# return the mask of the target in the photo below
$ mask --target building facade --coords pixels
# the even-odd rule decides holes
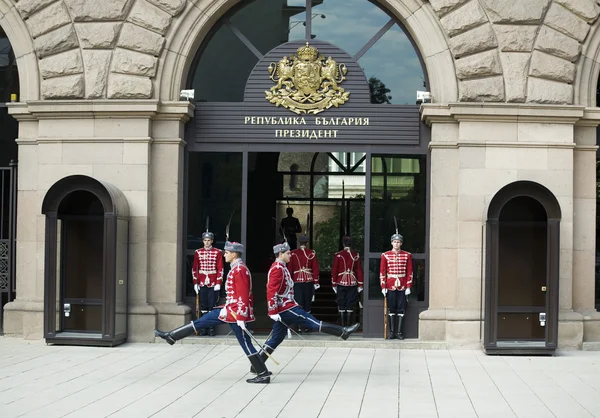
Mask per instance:
[[[9,114],[18,122],[17,146],[0,144],[3,166],[18,160],[14,291],[3,306],[3,330],[6,335],[35,339],[92,333],[116,342],[126,326],[127,341],[154,341],[152,329],[176,327],[194,315],[189,263],[207,220],[222,247],[227,224],[230,237],[247,245],[257,305],[261,303],[271,244],[280,238],[278,224],[291,206],[326,268],[341,236],[350,234],[362,258],[366,281],[361,312],[364,336],[381,336],[383,300],[379,291],[378,258],[395,229],[394,218],[415,261],[415,285],[407,314],[407,335],[426,341],[443,341],[450,347],[483,347],[488,350],[580,348],[600,341],[596,275],[596,130],[600,122],[596,99],[600,62],[600,7],[594,0],[391,0],[387,1],[347,0],[106,0],[101,2],[66,0],[0,0],[0,25],[14,56],[20,82],[3,93]],[[314,106],[290,105],[285,93],[300,91],[299,67],[319,62],[320,84],[302,97]],[[432,102],[415,104],[416,90],[429,90]],[[324,55],[322,60],[301,49],[307,43]],[[180,97],[185,89],[194,89],[194,101]],[[324,73],[332,57],[336,73]],[[325,103],[315,114],[314,102]]]

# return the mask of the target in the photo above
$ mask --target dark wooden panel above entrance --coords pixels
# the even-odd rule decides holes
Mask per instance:
[[[420,131],[419,107],[415,105],[384,105],[347,103],[339,108],[333,108],[315,115],[299,116],[286,109],[276,107],[265,100],[264,103],[197,103],[195,114],[195,142],[240,143],[343,143],[386,144],[418,146]]]

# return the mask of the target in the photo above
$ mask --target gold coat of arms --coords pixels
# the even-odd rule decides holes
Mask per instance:
[[[344,81],[347,70],[345,64],[339,64],[330,57],[325,58],[315,47],[311,46],[307,42],[305,46],[298,48],[297,53],[289,57],[285,56],[276,64],[272,62],[268,69],[271,80],[278,83],[269,90],[265,91],[267,100],[277,106],[282,106],[298,114],[317,114],[333,106],[337,107],[348,101],[349,93],[338,85]]]

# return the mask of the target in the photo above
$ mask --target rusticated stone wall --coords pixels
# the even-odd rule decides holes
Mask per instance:
[[[416,16],[421,7],[432,9],[445,36],[446,45],[441,46],[452,54],[455,67],[442,69],[454,74],[458,82],[458,101],[573,104],[573,88],[581,53],[581,48],[600,12],[598,0],[388,0],[381,2],[392,9],[408,10]],[[29,30],[39,62],[42,99],[121,99],[158,98],[153,85],[166,46],[178,34],[172,28],[176,19],[181,19],[194,7],[202,13],[213,13],[211,0],[9,0],[15,5]],[[429,38],[416,43],[432,42]]]
[[[567,104],[573,104],[573,84],[582,44],[588,35],[591,25],[598,17],[600,10],[596,0],[429,0],[449,38],[449,46],[455,61],[457,77],[459,81],[459,101],[525,102]]]
[[[35,52],[38,58],[41,79],[41,96],[45,99],[96,99],[100,98],[125,99],[153,98],[152,80],[156,75],[159,57],[165,45],[165,35],[175,16],[179,15],[187,5],[185,0],[18,0],[14,4],[25,22],[34,41]]]

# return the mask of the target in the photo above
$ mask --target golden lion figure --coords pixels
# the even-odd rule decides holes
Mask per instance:
[[[345,79],[347,69],[344,64],[339,64],[330,57],[326,58],[318,53],[318,49],[307,44],[297,49],[297,53],[289,57],[285,56],[277,63],[271,63],[268,68],[271,80],[278,83],[265,92],[266,99],[277,106],[283,106],[298,114],[304,113],[316,114],[332,106],[336,107],[348,101],[349,93],[339,86]]]

